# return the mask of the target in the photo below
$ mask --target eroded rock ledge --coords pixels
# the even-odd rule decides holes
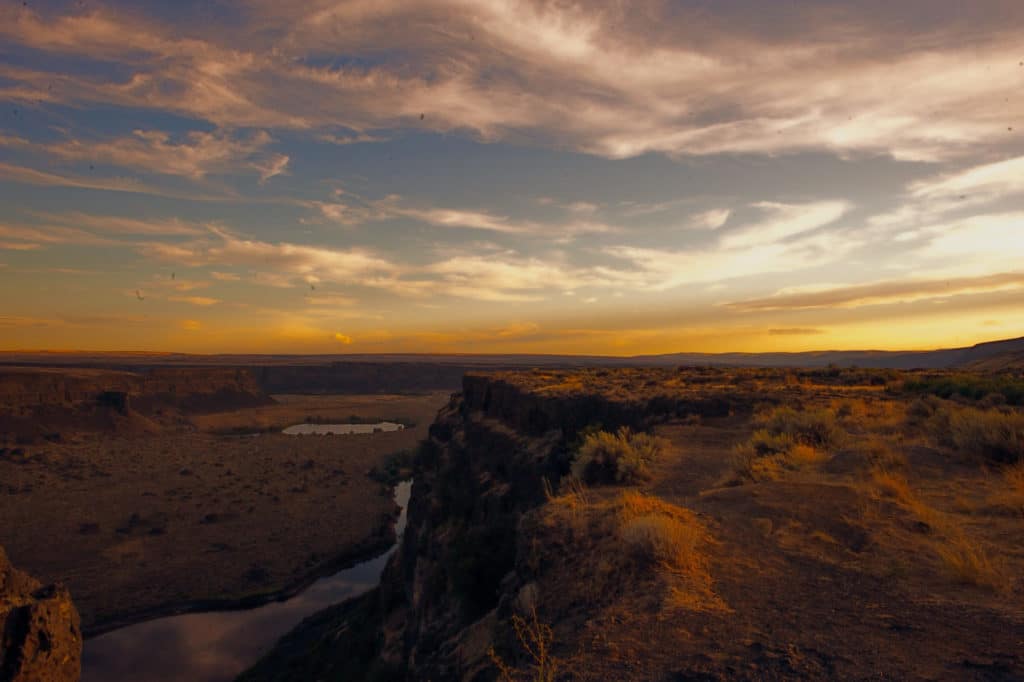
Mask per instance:
[[[4,550],[0,547],[0,680],[16,682],[55,682],[79,680],[82,646],[79,616],[65,587],[54,585],[44,586],[29,575],[14,568],[8,560]]]

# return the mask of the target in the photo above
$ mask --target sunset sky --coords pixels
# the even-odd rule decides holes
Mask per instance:
[[[546,3],[510,0],[251,0],[131,2],[3,0],[0,17],[0,348],[308,353],[463,352],[639,353],[945,347],[1024,335],[1024,6],[1020,0],[718,1]]]

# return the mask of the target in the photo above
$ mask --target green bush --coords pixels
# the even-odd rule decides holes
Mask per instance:
[[[648,464],[661,455],[668,448],[668,443],[665,439],[644,433],[635,433],[624,426],[615,433],[600,431],[587,433],[584,437],[572,466],[572,472],[578,478],[589,484],[612,483],[630,483],[644,480],[649,477]]]

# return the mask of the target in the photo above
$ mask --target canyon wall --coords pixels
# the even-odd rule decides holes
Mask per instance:
[[[363,597],[326,612],[302,625],[242,680],[356,679],[491,680],[496,672],[487,651],[509,632],[508,621],[529,591],[528,540],[521,532],[521,519],[542,504],[569,469],[570,454],[582,429],[598,423],[604,428],[630,427],[637,430],[669,417],[691,414],[719,416],[751,406],[732,401],[728,394],[710,392],[698,399],[655,398],[614,400],[598,395],[539,395],[502,380],[499,375],[471,374],[465,376],[462,391],[440,412],[418,454],[403,543],[386,568],[380,587]]]

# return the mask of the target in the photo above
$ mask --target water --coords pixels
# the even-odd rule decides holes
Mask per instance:
[[[377,431],[395,431],[405,429],[402,424],[390,422],[381,422],[374,424],[318,424],[304,423],[285,428],[282,433],[290,435],[325,434],[360,434],[373,433]]]
[[[305,618],[329,606],[364,593],[377,586],[387,561],[398,545],[394,545],[382,555],[320,580],[292,598],[248,610],[195,613],[156,619],[112,631],[85,642],[82,665],[82,682],[220,682],[230,680],[255,663],[279,639]],[[406,513],[412,482],[406,481],[395,486],[394,499],[402,509],[396,525],[396,533],[400,542],[406,526]]]

